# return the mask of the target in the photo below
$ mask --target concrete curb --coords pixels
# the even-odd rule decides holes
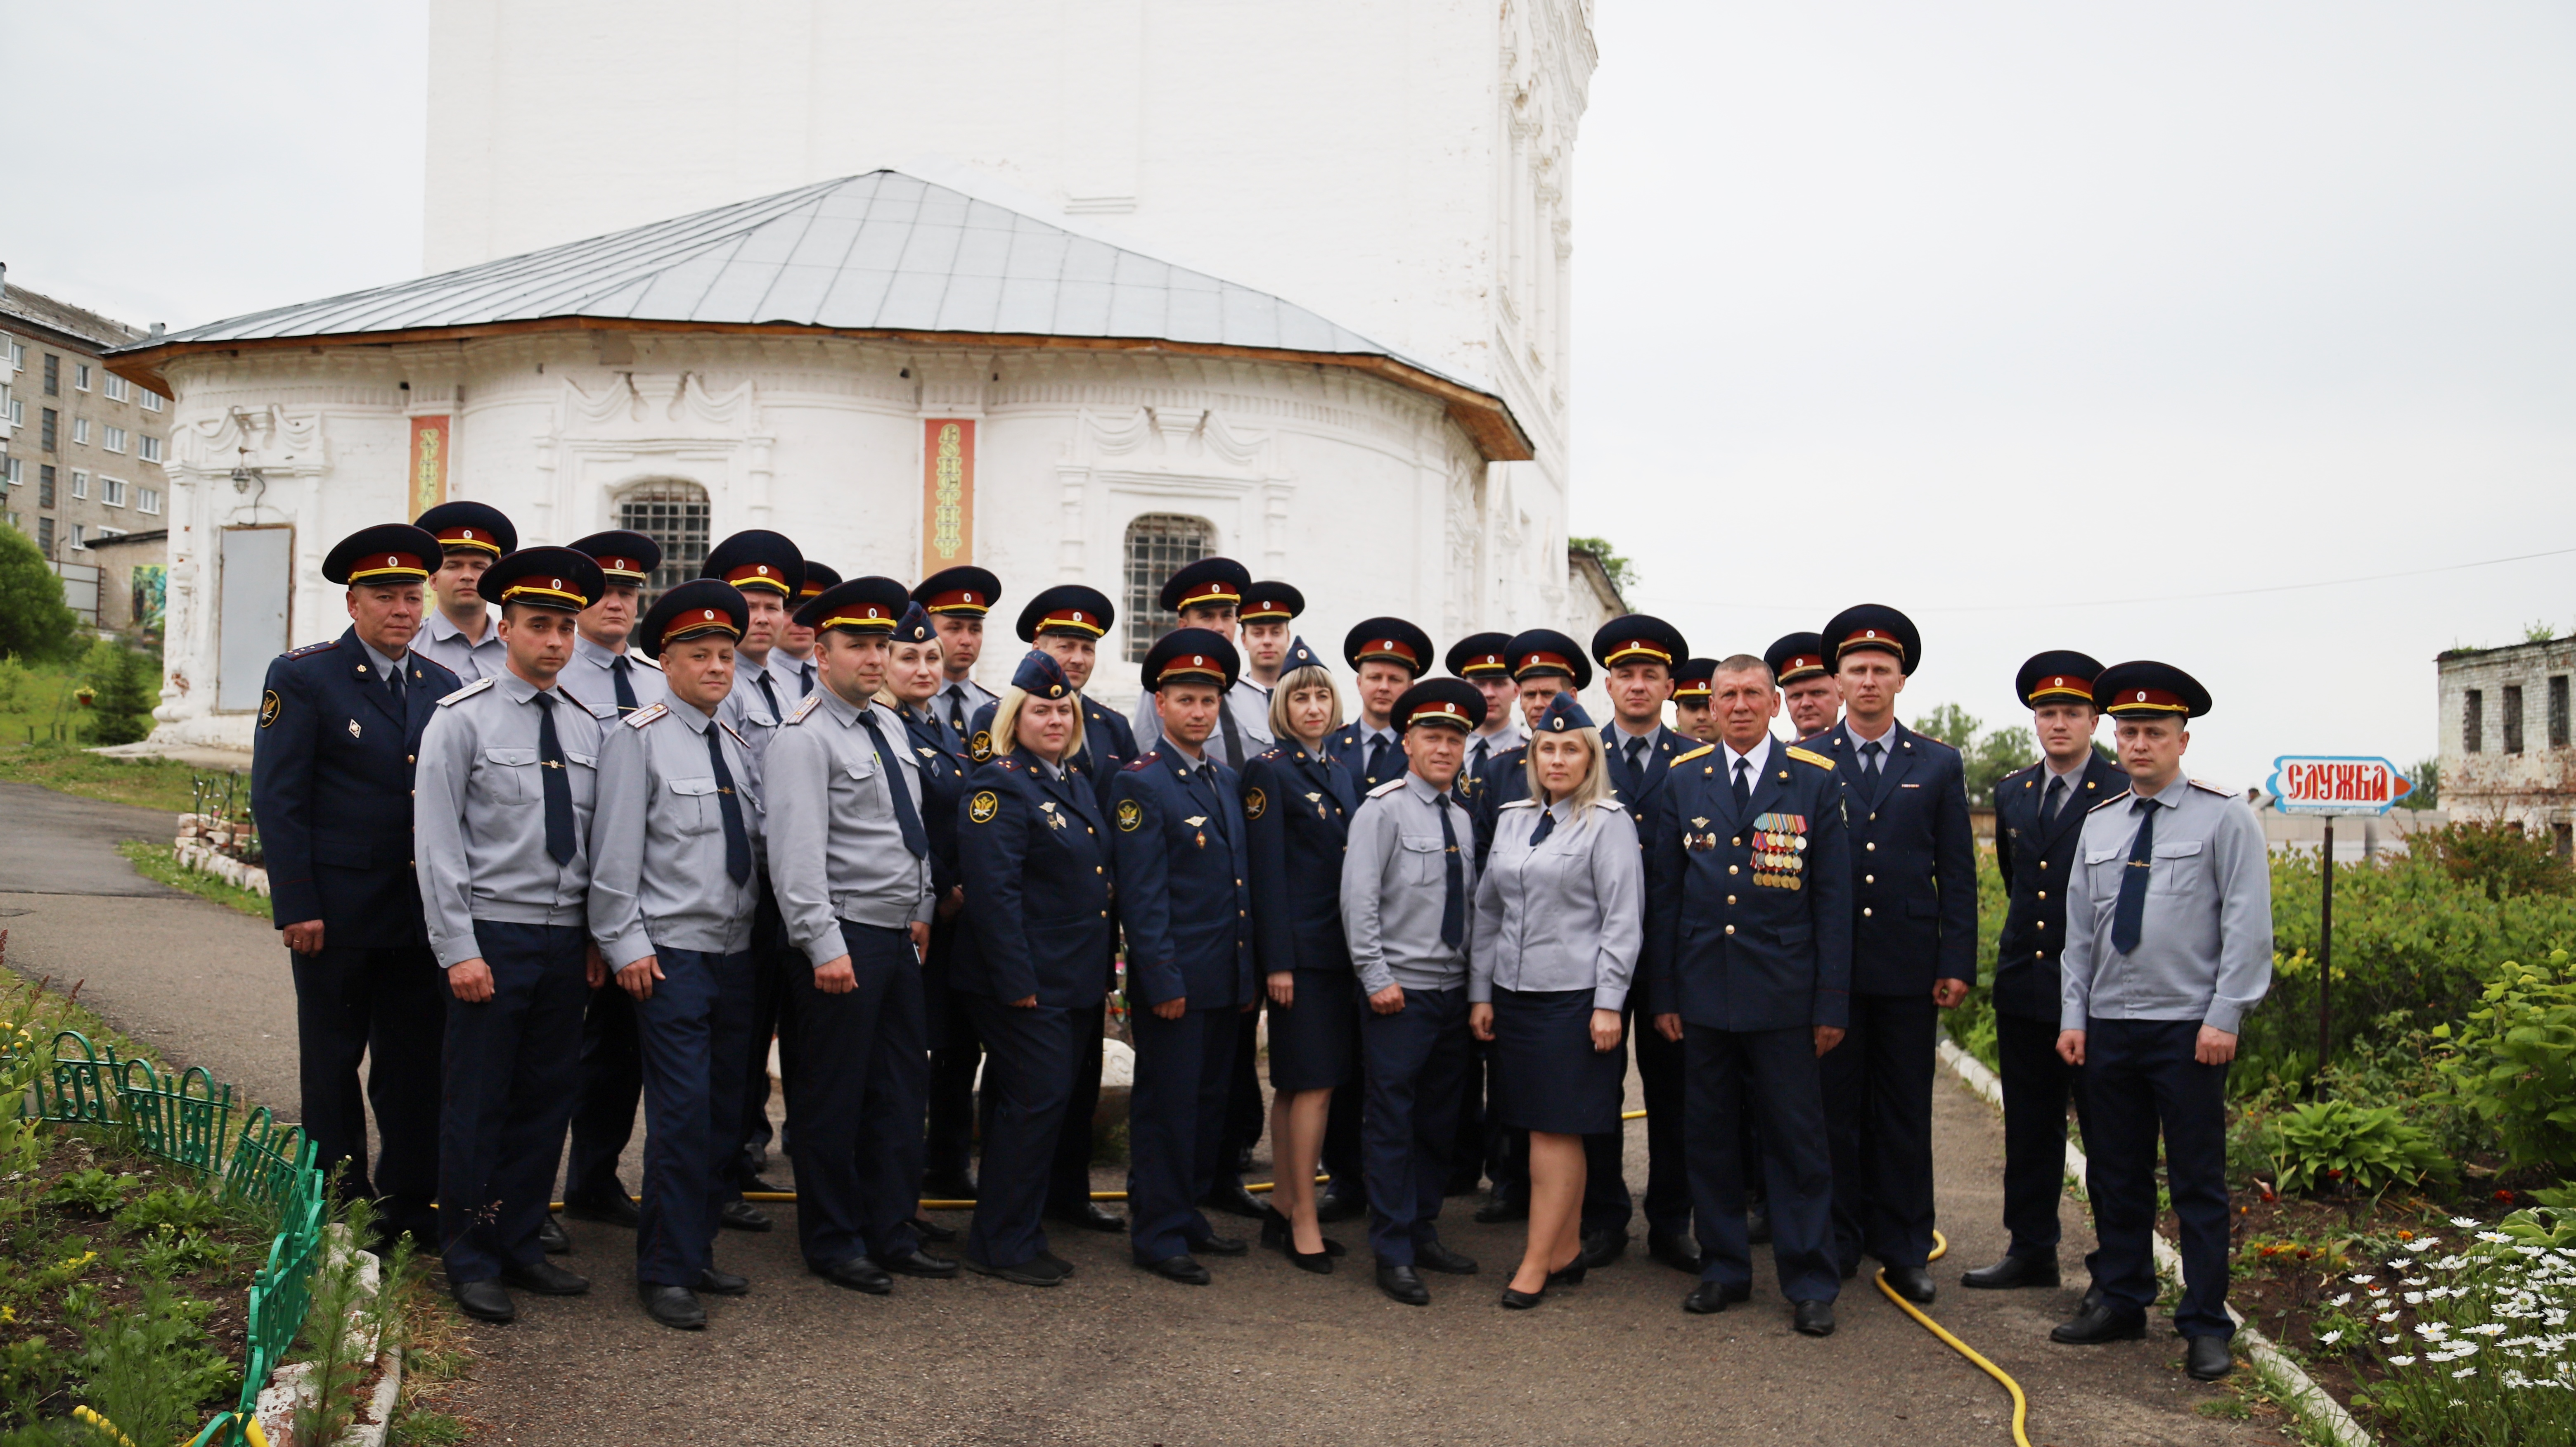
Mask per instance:
[[[2231,1307],[2240,1328],[2234,1341],[2257,1373],[2298,1412],[2306,1425],[2344,1447],[2376,1447],[2374,1440],[2346,1410],[2308,1376],[2301,1367]],[[2000,1112],[2002,1100],[1999,1077],[1945,1034],[1937,1044],[1938,1057],[1966,1088]],[[2151,1242],[2159,1275],[2177,1285],[2181,1282],[2181,1261],[2176,1246],[2159,1232]],[[2080,1146],[2070,1139],[2067,1146],[2067,1176],[2071,1195],[2085,1200],[2084,1184],[2089,1164]]]

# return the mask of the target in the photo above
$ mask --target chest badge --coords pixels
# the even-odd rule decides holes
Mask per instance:
[[[347,730],[350,736],[354,739],[361,737],[361,727],[357,720],[352,719],[347,722]]]
[[[1057,812],[1057,805],[1052,801],[1044,801],[1039,806],[1049,828],[1059,831],[1067,827],[1066,817]]]

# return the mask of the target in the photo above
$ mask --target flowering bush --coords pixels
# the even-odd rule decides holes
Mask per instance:
[[[2333,1350],[2348,1345],[2346,1331],[2363,1331],[2385,1374],[2357,1394],[2380,1419],[2387,1441],[2448,1447],[2486,1447],[2576,1441],[2576,1331],[2569,1330],[2569,1313],[2576,1308],[2576,1213],[2542,1209],[2519,1212],[2487,1231],[2473,1218],[2454,1218],[2454,1226],[2475,1235],[2454,1249],[2429,1236],[2401,1244],[2380,1271],[2346,1278],[2358,1290],[2330,1303],[2353,1325],[2319,1334],[2318,1345]]]

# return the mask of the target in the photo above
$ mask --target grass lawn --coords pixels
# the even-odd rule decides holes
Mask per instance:
[[[270,900],[251,891],[239,888],[214,876],[182,867],[177,861],[173,845],[140,840],[121,841],[116,848],[144,877],[197,895],[263,921],[272,919]]]
[[[192,777],[211,771],[176,760],[111,758],[60,745],[11,743],[0,733],[0,780],[31,783],[91,799],[163,810],[175,815],[189,811],[193,804]]]

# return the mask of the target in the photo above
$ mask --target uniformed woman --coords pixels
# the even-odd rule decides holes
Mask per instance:
[[[1033,650],[1020,665],[992,717],[991,738],[1008,744],[976,769],[957,816],[966,894],[976,902],[950,980],[986,1049],[983,1083],[988,1103],[977,1203],[963,1258],[970,1269],[1023,1285],[1054,1286],[1073,1269],[1048,1251],[1042,1223],[1051,1164],[1085,1030],[1096,1031],[1102,960],[1111,946],[1112,853],[1093,784],[1066,765],[1084,743],[1080,698],[1053,657]]]
[[[1326,1274],[1340,1248],[1319,1233],[1314,1182],[1333,1091],[1355,1078],[1358,1019],[1354,980],[1339,911],[1339,882],[1348,820],[1359,799],[1350,771],[1326,752],[1325,737],[1342,723],[1340,696],[1331,676],[1301,638],[1296,639],[1271,697],[1270,727],[1279,744],[1248,762],[1244,775],[1257,965],[1267,979],[1275,1186],[1261,1239],[1305,1270]]]
[[[1624,1091],[1623,1011],[1642,941],[1642,864],[1635,824],[1610,790],[1601,735],[1571,693],[1560,693],[1539,722],[1527,752],[1528,795],[1503,806],[1479,888],[1469,976],[1470,1028],[1479,1039],[1494,1042],[1493,1109],[1504,1125],[1529,1131],[1529,1214],[1526,1253],[1501,1296],[1502,1307],[1521,1310],[1538,1304],[1547,1286],[1581,1281],[1579,1211],[1587,1178],[1583,1137],[1619,1130]]]
[[[975,1078],[982,1052],[950,981],[963,901],[957,858],[956,823],[969,763],[951,751],[957,735],[937,715],[936,699],[945,684],[943,644],[926,609],[918,601],[909,603],[892,636],[884,682],[877,697],[903,720],[907,745],[921,765],[925,791],[923,814],[932,847],[937,897],[924,973],[925,1025],[931,1049],[923,1192],[927,1199],[973,1199],[976,1190],[968,1170],[972,1146]]]

